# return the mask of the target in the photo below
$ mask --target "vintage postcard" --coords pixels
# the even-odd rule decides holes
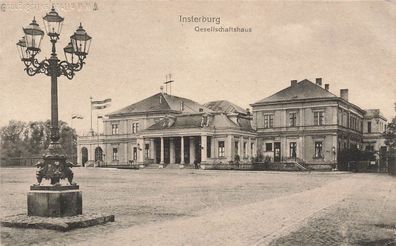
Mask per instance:
[[[0,207],[1,245],[396,245],[396,234],[396,1],[155,1],[97,0],[0,0],[0,136]]]

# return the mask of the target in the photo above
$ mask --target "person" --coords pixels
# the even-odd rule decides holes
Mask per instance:
[[[195,158],[194,163],[195,169],[198,169],[198,162]]]

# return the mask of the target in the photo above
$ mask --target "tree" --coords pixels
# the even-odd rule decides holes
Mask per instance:
[[[392,120],[392,121],[387,124],[386,130],[384,134],[383,135],[385,139],[385,143],[389,148],[396,149],[396,115]]]
[[[6,158],[31,157],[37,157],[41,156],[49,146],[50,140],[50,120],[45,121],[36,121],[27,123],[20,121],[10,121],[8,125],[1,128],[1,157]],[[59,122],[60,134],[60,142],[67,156],[73,156],[76,152],[76,144],[77,136],[75,130],[69,127],[66,122],[61,121]]]
[[[21,157],[24,153],[28,152],[26,145],[24,141],[24,132],[26,129],[26,123],[21,121],[15,121],[11,120],[8,125],[1,128],[1,140],[2,138],[1,147],[1,156],[6,158],[15,157]]]

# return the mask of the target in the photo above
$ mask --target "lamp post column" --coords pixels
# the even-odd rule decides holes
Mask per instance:
[[[57,69],[58,59],[55,52],[55,40],[52,40],[52,52],[51,57],[49,60],[49,66],[51,78],[51,142],[53,143],[58,142],[59,138],[58,116],[58,100],[57,79]]]

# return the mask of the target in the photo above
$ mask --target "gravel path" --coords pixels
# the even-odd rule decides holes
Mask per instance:
[[[230,208],[224,210],[188,218],[182,218],[155,223],[146,224],[123,229],[103,237],[99,236],[80,243],[80,245],[266,245],[275,239],[283,236],[301,227],[306,219],[318,212],[343,200],[366,184],[366,179],[351,177],[345,178],[340,175],[340,179],[317,188],[290,195]]]

